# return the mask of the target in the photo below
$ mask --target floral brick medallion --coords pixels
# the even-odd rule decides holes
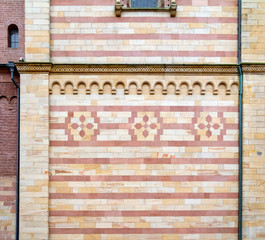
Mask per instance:
[[[72,118],[70,119],[70,123],[68,123],[68,128],[70,129],[70,133],[74,138],[75,141],[91,141],[91,136],[95,135],[94,134],[94,130],[97,129],[97,123],[94,122],[94,118],[92,117],[91,116],[91,112],[74,112],[74,114]]]
[[[137,117],[135,117],[132,127],[134,129],[134,133],[136,136],[137,137],[137,141],[154,141],[156,136],[158,135],[158,131],[160,128],[160,123],[158,123],[158,119],[155,117],[155,113],[153,112],[138,112],[137,115]]]
[[[205,112],[201,112],[199,117],[197,119],[197,123],[195,123],[195,129],[197,130],[197,134],[200,136],[200,140],[203,141],[216,141],[218,140],[218,136],[222,135],[223,126],[222,119],[219,117],[218,117],[216,113]]]

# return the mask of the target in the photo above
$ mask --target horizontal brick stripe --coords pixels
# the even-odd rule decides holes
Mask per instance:
[[[0,191],[16,191],[16,187],[0,187]]]
[[[114,5],[116,1],[114,0],[101,0],[103,1],[97,0],[51,0],[51,6],[107,6],[111,5],[112,6]],[[222,0],[224,1],[216,0],[200,1],[184,0],[180,0],[176,2],[178,3],[177,4],[181,6],[229,6],[237,6],[237,1],[235,0]]]
[[[238,229],[236,228],[226,228],[222,227],[224,228],[50,228],[49,231],[50,234],[211,234],[218,233],[216,234],[225,233],[237,233]]]
[[[12,201],[16,199],[16,196],[14,195],[4,195],[0,195],[0,201]],[[12,193],[13,194],[12,191],[10,194]]]
[[[50,164],[238,164],[238,158],[183,158],[171,158],[170,154],[164,154],[164,158],[50,158]]]
[[[117,0],[102,0],[104,1],[96,0],[51,0],[50,2],[51,6],[105,6],[114,5],[116,1]]]
[[[178,211],[142,211],[136,210],[138,211],[50,211],[49,214],[51,216],[66,216],[77,217],[81,216],[100,217],[129,217],[150,216],[237,216],[239,211],[235,210],[208,210]]]
[[[51,17],[51,23],[116,23],[122,23],[126,22],[131,23],[148,23],[146,22],[155,23],[237,23],[237,18],[235,17],[178,17],[174,18],[162,17],[124,17],[120,18],[112,17]]]
[[[50,193],[49,196],[50,199],[237,199],[238,197],[238,193]]]
[[[181,112],[205,112],[203,111],[212,112],[238,112],[238,107],[236,106],[50,106],[50,111],[65,111],[69,112],[70,111],[104,111],[108,112],[117,111],[123,112],[124,111],[128,112],[131,111],[143,111],[147,112],[158,111],[162,112],[163,111],[170,112],[174,111]]]
[[[236,57],[238,52],[234,51],[51,51],[51,57],[116,57],[120,56],[125,57]]]
[[[99,145],[103,147],[119,147],[117,146],[124,147],[128,146],[133,147],[139,147],[143,146],[150,147],[213,147],[211,146],[218,147],[238,147],[238,141],[185,141],[179,140],[181,141],[96,141],[87,142],[83,141],[50,141],[50,146],[53,147],[60,147],[64,146],[71,147],[83,147],[87,146],[92,147],[98,147]]]
[[[164,34],[51,34],[51,40],[117,40],[115,39],[124,40],[135,40],[139,39],[141,40],[148,39],[157,40],[157,39],[164,40],[195,40],[193,39],[200,40],[237,40],[237,34],[166,34],[162,33]]]
[[[110,112],[114,111],[119,112],[140,111],[151,112],[153,111],[170,112],[174,111],[179,112],[191,112],[195,111],[206,112],[204,111],[213,112],[238,112],[238,107],[236,106],[182,106],[50,106],[50,111],[63,111],[61,112],[68,111],[66,112],[73,111],[103,111]]]
[[[232,181],[236,181],[238,180],[238,176],[213,176],[209,175],[203,176],[184,176],[186,175],[180,176],[103,176],[99,175],[97,176],[50,176],[50,181],[67,181],[71,182],[76,181],[104,181],[106,182],[111,181],[115,182],[120,181],[167,181],[173,182],[186,181],[192,182],[190,181],[204,181],[217,182],[215,181],[221,182]]]

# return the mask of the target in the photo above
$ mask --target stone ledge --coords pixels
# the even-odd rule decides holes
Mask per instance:
[[[15,63],[17,69],[19,73],[47,73],[51,72],[52,66],[53,66],[52,63],[34,63],[18,62],[20,63]]]
[[[30,63],[24,62],[22,63],[16,63],[16,66],[20,74],[21,73],[46,72],[53,73],[110,73],[163,73],[161,74],[168,73],[191,74],[238,74],[238,65],[200,65],[196,64],[184,65],[180,65],[148,64],[85,64],[63,64],[41,63]]]
[[[109,73],[168,73],[191,74],[238,74],[238,65],[234,64],[217,64],[219,65],[211,64],[206,65],[204,64],[63,64],[41,63],[35,63],[19,62],[15,64],[20,74],[21,73],[39,73],[43,72],[48,73]],[[265,73],[265,64],[256,63],[242,63],[241,65],[244,73]]]
[[[242,64],[242,71],[245,73],[261,73],[265,74],[265,64],[253,63],[244,63],[246,64]]]

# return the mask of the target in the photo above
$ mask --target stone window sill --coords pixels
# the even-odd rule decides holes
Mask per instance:
[[[175,2],[176,1],[172,1],[170,7],[166,7],[162,8],[161,7],[153,8],[139,8],[125,7],[124,8],[120,2],[120,0],[116,0],[115,9],[116,18],[117,17],[121,17],[121,12],[124,11],[131,11],[129,12],[138,11],[147,11],[164,12],[170,12],[170,16],[173,17],[177,16],[176,15],[177,6]]]

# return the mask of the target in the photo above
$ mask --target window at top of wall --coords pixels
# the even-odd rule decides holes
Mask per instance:
[[[138,8],[160,8],[169,7],[170,5],[170,0],[121,0],[121,3],[123,7]]]
[[[176,0],[116,0],[115,7],[115,13],[116,17],[121,17],[121,12],[124,11],[146,11],[151,11],[160,12],[169,11],[171,17],[175,17],[177,8]]]
[[[157,0],[132,0],[131,3],[131,7],[136,8],[144,8],[157,7]]]
[[[19,46],[19,33],[18,28],[15,24],[11,24],[10,26],[9,24],[8,31],[8,47],[11,48],[18,48]]]

